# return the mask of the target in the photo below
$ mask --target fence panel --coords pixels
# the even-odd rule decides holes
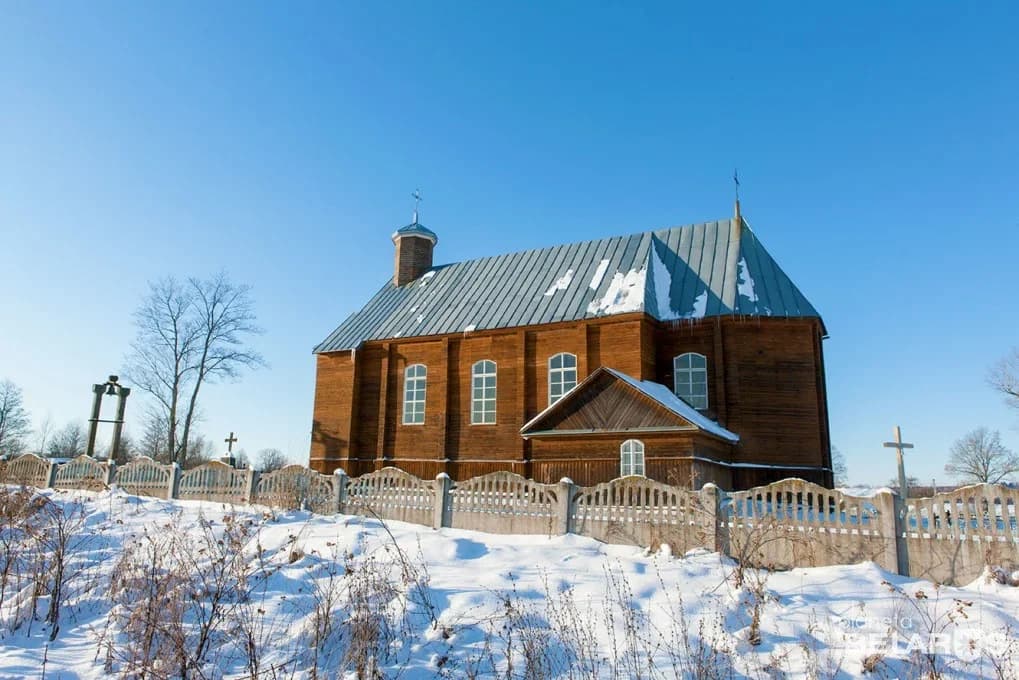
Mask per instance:
[[[171,493],[170,486],[174,469],[174,465],[160,464],[151,458],[143,456],[133,460],[125,465],[117,468],[114,475],[114,483],[126,492],[132,494],[167,499]]]
[[[255,498],[253,502],[278,508],[291,509],[306,508],[313,511],[328,514],[336,511],[333,507],[335,476],[324,475],[299,465],[289,465],[278,470],[260,475],[256,485]]]
[[[678,555],[697,547],[714,548],[714,507],[708,507],[700,493],[668,485],[638,476],[628,476],[590,487],[581,487],[575,492],[571,506],[571,525],[575,533],[607,542],[654,547],[667,542]]]
[[[227,503],[249,503],[247,485],[248,471],[235,469],[219,461],[213,461],[182,473],[178,487],[178,498],[190,500],[204,500]]]
[[[731,556],[757,565],[783,568],[855,563],[871,559],[890,571],[896,571],[894,516],[894,504],[891,494],[881,493],[872,498],[852,496],[799,479],[792,478],[744,491],[727,493],[722,503],[720,529]]]
[[[106,465],[86,455],[81,455],[66,463],[58,465],[54,480],[54,489],[78,489],[101,490],[107,488],[106,481],[108,470]]]
[[[1016,511],[1019,506],[1019,491],[1002,485],[979,484],[964,487],[925,498],[908,499],[904,504],[902,525],[909,564],[909,575],[957,585],[967,584],[980,576],[985,565],[1016,566],[1019,547],[1019,528]]]
[[[558,485],[537,483],[514,473],[504,471],[491,473],[455,484],[450,494],[452,527],[504,534],[541,534],[552,535],[557,533],[556,509],[558,498]]]
[[[10,461],[5,465],[3,481],[7,483],[45,488],[49,481],[50,461],[33,454],[25,454]]]
[[[431,526],[433,521],[435,501],[435,483],[431,481],[424,481],[397,468],[388,467],[379,471],[363,475],[348,481],[345,506],[343,511],[349,514],[362,514],[386,520],[396,520]]]

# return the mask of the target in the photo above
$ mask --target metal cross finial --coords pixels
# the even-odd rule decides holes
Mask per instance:
[[[415,206],[413,216],[413,224],[418,224],[419,205],[422,199],[419,188],[415,190],[411,195],[415,200]]]
[[[235,437],[234,432],[231,431],[230,436],[224,440],[228,445],[228,454],[232,454],[232,448],[233,444],[239,440]]]
[[[738,167],[734,171],[733,179],[735,186],[735,191],[736,197],[737,202],[739,199],[739,188],[740,184],[738,176]]]
[[[894,448],[897,452],[898,475],[899,481],[899,493],[903,499],[908,498],[908,489],[904,466],[904,458],[903,454],[905,449],[911,449],[915,446],[911,443],[904,443],[902,439],[900,426],[894,427],[895,440],[891,442],[886,442],[882,445],[887,448]]]

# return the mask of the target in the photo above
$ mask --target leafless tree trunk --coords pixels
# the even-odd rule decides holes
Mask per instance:
[[[990,431],[985,427],[980,427],[968,433],[953,444],[948,462],[945,467],[946,473],[965,483],[998,483],[1007,481],[1019,471],[1019,457],[1001,443],[999,431]]]
[[[25,438],[30,432],[30,418],[24,407],[22,392],[18,386],[9,380],[2,380],[0,384],[0,454],[18,454],[23,451]]]
[[[246,347],[247,339],[262,332],[256,325],[249,287],[232,284],[225,274],[221,273],[209,280],[191,278],[182,283],[170,277],[150,285],[150,292],[134,315],[137,333],[124,373],[134,384],[155,398],[164,421],[166,448],[172,459],[182,464],[186,460],[198,411],[199,395],[204,384],[219,379],[236,379],[243,368],[253,368],[264,364],[261,356]]]

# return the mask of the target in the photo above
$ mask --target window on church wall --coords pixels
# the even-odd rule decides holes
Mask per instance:
[[[424,424],[427,372],[426,365],[414,364],[406,368],[404,382],[403,425]]]
[[[685,353],[674,358],[674,393],[696,409],[708,409],[707,371],[707,361],[705,356],[697,353]]]
[[[624,442],[620,448],[620,476],[636,475],[645,476],[644,453],[644,445],[640,440],[631,439]]]
[[[549,359],[548,381],[549,385],[549,406],[553,405],[577,384],[577,359],[575,355],[568,353],[559,353]]]
[[[490,360],[481,360],[472,365],[472,401],[471,424],[496,424],[496,412],[497,366],[495,362]]]

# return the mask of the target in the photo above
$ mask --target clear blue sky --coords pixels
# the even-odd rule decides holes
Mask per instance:
[[[132,335],[130,316],[151,278],[227,272],[252,286],[264,335],[256,343],[272,367],[207,392],[202,429],[219,440],[234,429],[249,452],[272,445],[304,460],[311,426],[315,345],[392,274],[391,231],[409,221],[414,187],[423,190],[422,221],[440,235],[439,262],[730,216],[733,166],[740,167],[744,214],[768,248],[824,316],[832,338],[825,343],[833,441],[845,452],[854,481],[883,483],[894,475],[893,458],[880,446],[897,422],[917,445],[909,470],[924,479],[939,475],[950,443],[975,425],[1001,429],[1008,445],[1019,449],[1018,414],[1008,410],[985,383],[986,368],[1019,342],[1019,169],[1019,52],[1014,50],[1017,4],[903,3],[880,9],[877,3],[763,3],[633,8],[595,3],[203,4],[1,2],[0,27],[0,375],[21,384],[36,423],[49,413],[56,422],[87,418],[90,384],[119,369]]]

